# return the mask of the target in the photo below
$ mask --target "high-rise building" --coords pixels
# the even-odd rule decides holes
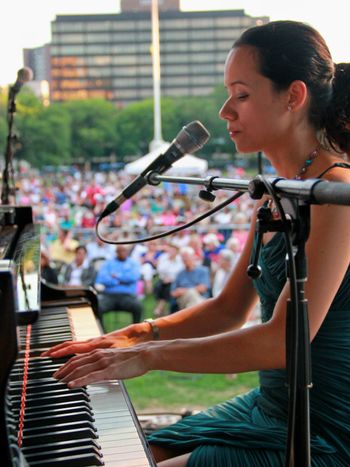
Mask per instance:
[[[122,12],[131,11],[150,11],[152,0],[121,0],[120,3]],[[180,11],[180,0],[158,0],[158,10],[168,10]]]
[[[50,58],[50,44],[46,44],[46,45],[34,48],[30,48],[23,49],[23,61],[24,65],[30,68],[33,72],[33,80],[38,81],[47,80],[45,81],[50,81],[51,76],[50,75],[51,71]]]
[[[58,15],[52,24],[51,63],[51,100],[58,101],[96,97],[101,97],[114,102],[117,106],[123,106],[129,103],[151,97],[153,93],[151,45],[151,16],[149,8],[150,0],[130,0],[122,2],[122,12],[118,14],[78,15]],[[161,96],[201,96],[209,94],[216,85],[223,82],[223,71],[225,58],[235,39],[246,29],[254,25],[267,23],[268,17],[252,17],[245,14],[244,10],[208,11],[178,11],[178,0],[164,0],[160,3],[159,16],[161,79]]]
[[[51,80],[51,65],[50,44],[45,44],[44,46],[33,48],[27,48],[23,50],[23,61],[24,65],[32,70],[33,74],[33,79],[29,82],[27,84],[38,97],[42,99],[45,105],[49,105],[49,84]]]

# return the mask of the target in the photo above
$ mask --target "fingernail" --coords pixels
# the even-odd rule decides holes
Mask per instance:
[[[75,382],[70,382],[66,385],[70,388],[74,388],[76,386]]]

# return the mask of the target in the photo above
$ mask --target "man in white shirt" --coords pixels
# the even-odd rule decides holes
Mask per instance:
[[[72,286],[92,286],[94,282],[95,276],[95,271],[93,267],[89,262],[87,258],[87,251],[85,246],[79,245],[75,251],[75,258],[66,268],[64,275],[64,284]]]
[[[157,272],[159,276],[159,280],[155,287],[154,293],[158,301],[154,312],[155,316],[162,316],[165,312],[166,307],[171,298],[170,292],[171,284],[174,280],[179,272],[185,267],[179,253],[179,247],[173,243],[166,244],[166,250],[159,256],[157,264]]]
[[[218,267],[214,275],[212,289],[212,294],[214,297],[218,295],[226,284],[227,280],[231,273],[235,264],[235,255],[231,250],[227,249],[223,249],[219,252],[218,261]]]

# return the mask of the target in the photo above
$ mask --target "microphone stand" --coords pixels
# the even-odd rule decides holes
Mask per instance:
[[[292,243],[287,241],[287,278],[290,283],[290,298],[287,302],[286,337],[286,369],[289,392],[288,419],[288,434],[286,452],[286,467],[311,467],[310,440],[310,414],[309,391],[312,386],[311,379],[311,348],[310,343],[307,301],[304,295],[304,285],[307,279],[307,271],[305,245],[309,235],[310,223],[310,204],[333,204],[350,205],[350,184],[331,182],[319,179],[311,179],[303,181],[277,178],[266,178],[259,176],[250,181],[244,180],[223,179],[215,176],[202,179],[189,177],[173,177],[161,175],[153,171],[146,175],[147,180],[150,185],[157,185],[162,182],[181,183],[205,186],[207,193],[207,199],[213,200],[212,192],[218,189],[225,189],[235,191],[248,191],[252,199],[261,199],[264,194],[268,194],[279,201],[284,210],[282,219],[273,220],[271,212],[265,205],[260,208],[257,221],[258,243],[253,264],[248,269],[248,274],[252,277],[257,277],[259,272],[258,259],[263,233],[270,231],[283,231],[286,235],[286,240],[290,240],[287,234],[292,234]]]
[[[11,86],[10,88],[8,100],[8,132],[6,148],[5,155],[5,164],[2,177],[2,181],[1,202],[4,206],[10,204],[10,196],[15,196],[14,175],[13,167],[14,145],[17,138],[13,131],[14,116],[16,112],[16,106],[15,97],[16,93]]]

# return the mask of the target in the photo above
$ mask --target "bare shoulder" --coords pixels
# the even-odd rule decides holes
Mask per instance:
[[[342,160],[337,162],[340,164],[333,167],[327,172],[326,172],[322,178],[329,181],[336,182],[349,183],[350,181],[350,161],[348,160]]]

